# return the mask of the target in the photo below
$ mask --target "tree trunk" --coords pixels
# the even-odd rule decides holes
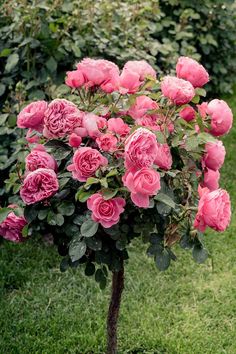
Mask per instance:
[[[112,273],[112,290],[110,302],[107,319],[107,354],[117,354],[117,326],[119,314],[121,300],[122,292],[124,288],[124,266],[122,262],[122,267],[120,271]]]

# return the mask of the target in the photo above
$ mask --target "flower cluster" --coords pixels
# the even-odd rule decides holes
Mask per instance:
[[[30,150],[20,171],[20,196],[27,209],[34,208],[38,214],[38,219],[30,220],[30,227],[45,230],[48,223],[57,244],[65,246],[65,256],[68,252],[72,262],[85,258],[85,262],[105,263],[112,269],[112,261],[97,260],[107,249],[119,259],[123,257],[126,246],[132,238],[141,235],[148,238],[151,244],[149,253],[159,260],[165,252],[172,259],[170,247],[183,238],[186,233],[193,244],[203,247],[197,231],[202,232],[209,226],[217,231],[224,231],[230,222],[230,200],[227,192],[219,188],[220,169],[224,162],[226,152],[222,142],[217,138],[229,132],[233,119],[232,113],[226,102],[218,99],[200,103],[201,96],[206,96],[203,87],[210,79],[204,67],[191,58],[180,57],[176,66],[176,75],[156,79],[156,71],[146,61],[128,61],[121,72],[113,62],[86,58],[76,65],[76,70],[67,73],[65,83],[72,90],[67,98],[56,98],[49,103],[45,101],[37,101],[29,104],[18,115],[17,124],[19,128],[28,129],[26,133],[26,146]],[[21,232],[28,218],[18,217],[12,211],[0,225],[0,235],[17,243],[23,239]],[[65,230],[66,237],[62,236],[61,225]],[[69,207],[62,209],[62,201]],[[195,217],[192,211],[198,209]]]

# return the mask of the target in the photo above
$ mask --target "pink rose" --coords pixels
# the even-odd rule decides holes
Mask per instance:
[[[40,138],[40,137],[37,132],[32,130],[33,129],[29,129],[27,132],[26,136],[25,137],[26,141],[27,141],[32,144],[37,143],[39,142]]]
[[[134,105],[132,105],[128,111],[128,114],[134,119],[138,119],[143,117],[147,114],[149,110],[155,110],[159,108],[158,104],[147,96],[142,95],[142,96],[137,97],[135,102]],[[155,115],[156,116],[155,118],[157,119],[157,116]]]
[[[82,141],[82,140],[81,136],[77,135],[76,133],[72,133],[69,138],[69,144],[70,146],[75,148],[79,147]]]
[[[38,131],[41,132],[43,128],[44,117],[47,107],[48,106],[46,101],[37,101],[31,103],[24,108],[19,114],[17,118],[17,126],[20,128],[30,128]]]
[[[108,160],[97,150],[90,147],[80,147],[75,153],[73,157],[73,163],[67,167],[68,171],[71,171],[74,179],[77,179],[82,182],[86,181],[88,177],[94,176],[95,172],[102,166],[106,166],[108,164]]]
[[[204,172],[204,179],[202,184],[201,185],[202,187],[206,187],[211,191],[215,190],[219,188],[219,184],[220,174],[218,170],[215,171],[210,169],[206,169]]]
[[[156,73],[154,69],[144,60],[139,60],[141,61],[129,61],[124,65],[124,69],[135,73],[138,74],[140,82],[141,81],[145,81],[146,77],[149,76],[154,78],[155,80],[156,76]]]
[[[119,92],[122,94],[132,94],[138,91],[139,87],[140,87],[141,83],[139,79],[139,75],[134,72],[124,69],[123,70],[119,78]]]
[[[108,129],[109,131],[121,136],[126,136],[130,131],[130,127],[125,123],[124,122],[121,118],[112,118],[108,120]]]
[[[182,79],[180,79],[176,77],[170,76],[166,76],[161,83],[161,90],[163,95],[168,98],[174,103],[177,105],[181,105],[189,103],[195,95],[195,92],[193,87],[191,83]]]
[[[104,228],[109,228],[113,225],[117,224],[119,222],[120,218],[120,214],[124,212],[124,207],[126,203],[124,199],[119,197],[117,197],[107,200],[104,199],[101,194],[97,193],[93,195],[87,200],[87,205],[88,209],[92,211],[92,215],[91,217],[95,222],[99,222]]]
[[[222,142],[220,141],[216,141],[218,142],[208,142],[205,146],[205,153],[202,159],[202,164],[203,168],[207,167],[213,170],[219,170],[222,166],[223,165],[226,153],[225,149]]]
[[[117,146],[117,142],[118,142],[117,138],[113,135],[109,133],[107,133],[100,136],[100,137],[96,139],[96,142],[101,150],[108,152],[113,152],[116,150]]]
[[[176,69],[177,77],[188,81],[194,86],[192,87],[201,87],[206,84],[209,80],[209,75],[205,68],[195,60],[188,57],[180,57],[177,62]]]
[[[128,188],[131,193],[131,199],[136,206],[145,208],[149,208],[149,197],[157,194],[161,187],[160,182],[160,174],[156,171],[152,169],[148,168],[141,168],[140,170],[134,173],[128,171],[122,178],[124,185]]]
[[[49,104],[47,109],[45,113],[44,123],[45,123],[43,134],[46,138],[62,138],[72,133],[76,127],[81,126],[82,121],[84,113],[79,110],[76,105],[69,101],[64,99],[55,99]]]
[[[21,185],[20,193],[21,197],[25,204],[33,204],[48,198],[55,194],[59,190],[59,185],[56,173],[52,169],[40,168],[30,173],[25,177],[22,187]]]
[[[147,115],[140,118],[136,119],[136,124],[141,126],[146,127],[152,130],[156,131],[160,131],[161,129],[159,125],[157,123],[157,119],[153,116],[155,115],[149,116],[151,115]]]
[[[207,106],[207,113],[211,118],[211,126],[210,133],[215,136],[220,136],[225,134],[228,133],[232,126],[233,119],[233,115],[231,110],[227,103],[226,102],[222,100],[215,99],[211,101],[210,101]]]
[[[0,237],[1,235],[4,239],[17,243],[19,243],[24,241],[24,239],[22,235],[22,230],[27,223],[24,217],[22,216],[17,216],[13,213],[15,212],[10,212],[7,217],[0,225]]]
[[[158,146],[155,134],[147,129],[143,128],[138,128],[126,139],[125,144],[125,166],[128,170],[133,168],[138,169],[144,167],[151,167],[157,155],[158,151]]]
[[[118,66],[111,62],[106,60],[101,59],[97,60],[88,58],[84,58],[81,62],[77,64],[77,69],[82,75],[84,79],[84,84],[86,88],[92,88],[98,86],[106,93],[110,93],[116,90],[118,85],[119,75],[119,70]]]
[[[224,231],[228,226],[230,222],[231,216],[231,206],[229,194],[225,190],[219,189],[210,192],[206,187],[201,192],[200,200],[198,206],[198,211],[194,223],[194,227],[200,231],[200,232],[204,232],[207,226],[208,226],[217,231]]]
[[[81,87],[84,83],[84,78],[82,72],[78,70],[73,70],[75,71],[71,71],[67,72],[67,76],[65,80],[66,85],[72,88],[77,88]]]
[[[39,168],[44,168],[51,169],[56,171],[57,169],[57,164],[55,160],[51,155],[46,152],[46,150],[43,145],[37,145],[26,157],[25,161],[26,165],[26,170],[29,171],[33,171]]]
[[[105,118],[101,117],[98,116],[92,113],[86,113],[83,118],[82,127],[86,129],[87,133],[87,136],[89,136],[94,139],[102,135],[101,131],[99,130],[105,129],[107,126],[107,121]]]
[[[196,116],[196,111],[190,106],[188,106],[184,108],[179,112],[180,117],[184,119],[184,120],[188,122],[194,120]]]
[[[158,143],[158,149],[156,157],[154,163],[160,168],[165,170],[169,170],[171,168],[172,164],[172,156],[168,144],[162,144]]]

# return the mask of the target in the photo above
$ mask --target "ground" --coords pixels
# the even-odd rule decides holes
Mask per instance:
[[[236,179],[236,124],[230,134],[224,138],[227,154],[226,162],[222,170],[221,185],[229,191],[232,201],[232,222],[230,228],[224,233],[207,232],[205,240],[212,257],[203,266],[194,263],[190,254],[178,249],[179,260],[163,273],[158,272],[152,259],[145,256],[145,247],[137,242],[130,247],[130,260],[126,268],[126,286],[123,298],[119,328],[119,354],[228,354],[236,354],[236,264],[235,260],[236,244],[235,232],[236,220],[235,210],[236,190],[234,183]],[[104,352],[105,344],[105,320],[109,297],[109,286],[105,291],[101,291],[93,279],[86,278],[81,271],[61,273],[58,268],[59,258],[54,248],[38,244],[33,240],[24,245],[14,245],[7,243],[0,247],[0,326],[1,330],[0,354],[92,354],[100,354]],[[227,99],[236,114],[236,103],[234,97]]]

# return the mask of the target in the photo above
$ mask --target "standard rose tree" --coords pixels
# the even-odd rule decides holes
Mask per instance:
[[[75,70],[67,73],[66,82],[68,94],[65,98],[57,98],[50,102],[39,101],[28,104],[18,115],[17,126],[25,129],[25,148],[29,150],[24,162],[17,163],[17,171],[12,173],[6,183],[20,193],[19,206],[11,205],[0,210],[0,233],[5,239],[18,242],[50,232],[62,258],[60,270],[64,271],[69,267],[83,267],[86,276],[94,276],[102,289],[106,286],[108,270],[112,271],[112,293],[107,322],[108,339],[107,354],[117,353],[117,337],[116,330],[122,291],[124,284],[124,263],[128,258],[128,246],[135,237],[148,244],[147,255],[152,257],[160,270],[166,270],[177,258],[174,252],[178,244],[185,249],[192,249],[193,258],[200,264],[208,255],[203,243],[204,239],[203,233],[207,227],[220,232],[225,230],[231,221],[230,200],[227,192],[219,188],[220,173],[225,157],[225,149],[218,137],[228,133],[232,125],[233,115],[226,102],[216,99],[209,102],[199,102],[206,93],[202,86],[210,80],[205,69],[193,59],[181,56],[176,67],[177,76],[168,76],[157,79],[154,69],[144,61],[128,61],[121,72],[114,63],[105,60],[85,59],[78,63]]]

